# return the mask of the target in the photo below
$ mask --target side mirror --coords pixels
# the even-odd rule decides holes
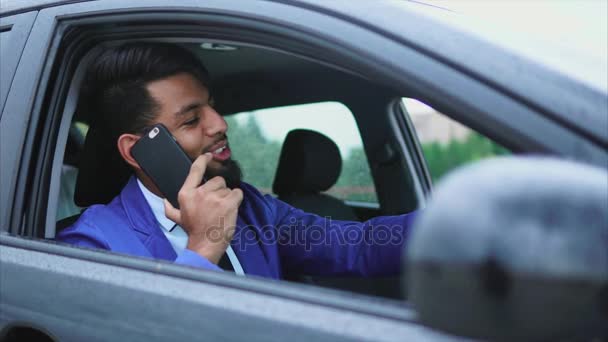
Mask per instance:
[[[608,336],[608,172],[604,169],[562,160],[527,157],[507,157],[484,161],[458,170],[448,176],[439,184],[431,202],[418,218],[406,251],[408,295],[424,325],[462,336],[495,340],[560,340],[566,338],[591,340]]]

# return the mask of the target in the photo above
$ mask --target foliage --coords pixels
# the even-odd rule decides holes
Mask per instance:
[[[270,193],[276,170],[281,147],[281,142],[277,141],[268,141],[264,136],[254,116],[248,116],[246,123],[240,123],[234,118],[228,117],[226,119],[229,129],[228,133],[230,146],[235,160],[239,162],[243,171],[244,176],[244,180],[254,185],[264,192]]]
[[[478,160],[494,156],[508,154],[509,151],[476,132],[472,132],[463,140],[453,140],[446,144],[441,144],[436,142],[424,144],[422,146],[423,151],[433,182],[437,181],[445,174],[456,167],[462,165]]]

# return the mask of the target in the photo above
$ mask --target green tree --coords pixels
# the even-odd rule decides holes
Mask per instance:
[[[270,192],[277,165],[281,147],[281,143],[277,141],[270,141],[264,136],[258,123],[253,115],[249,115],[244,123],[240,123],[236,118],[228,117],[226,119],[229,129],[228,133],[230,145],[235,160],[239,162],[243,171],[245,181],[252,184],[264,192]]]
[[[475,161],[494,156],[509,154],[508,150],[480,134],[473,131],[465,140],[455,140],[451,141],[447,144],[441,144],[434,142],[421,145],[433,182],[436,182],[448,172],[457,167]]]
[[[377,202],[377,198],[374,185],[366,155],[362,147],[350,149],[348,156],[343,161],[341,174],[335,186],[327,192],[342,199],[351,200],[371,202]]]

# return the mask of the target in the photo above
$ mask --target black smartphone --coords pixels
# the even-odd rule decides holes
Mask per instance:
[[[154,183],[165,197],[175,208],[179,208],[179,204],[177,200],[177,196],[191,168],[192,161],[163,124],[158,124],[153,126],[136,142],[131,151],[132,155],[146,174]]]

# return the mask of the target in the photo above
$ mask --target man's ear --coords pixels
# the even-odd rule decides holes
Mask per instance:
[[[137,161],[133,158],[131,154],[131,150],[134,145],[140,138],[140,136],[133,134],[126,133],[121,135],[120,135],[117,141],[117,146],[120,154],[123,159],[131,166],[137,170],[141,169]]]

